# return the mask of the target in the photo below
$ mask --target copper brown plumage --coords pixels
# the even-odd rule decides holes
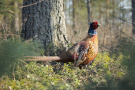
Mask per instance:
[[[97,21],[90,23],[90,26],[88,31],[88,35],[83,40],[76,44],[71,48],[68,50],[64,52],[59,56],[48,56],[44,57],[40,56],[35,57],[31,56],[26,56],[29,58],[25,61],[55,61],[67,63],[68,62],[74,62],[75,64],[75,66],[77,66],[81,67],[87,64],[93,60],[96,56],[98,52],[98,38],[96,30],[98,27],[99,26]]]

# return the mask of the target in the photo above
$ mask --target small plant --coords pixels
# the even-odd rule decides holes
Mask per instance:
[[[0,69],[1,67],[0,71],[0,75],[4,74],[3,73],[11,71],[10,69],[12,69],[11,67],[13,66],[14,62],[15,62],[22,59],[23,56],[28,55],[37,55],[41,54],[39,53],[40,51],[37,45],[34,45],[34,43],[27,43],[23,42],[20,40],[13,39],[10,39],[6,40],[1,40],[0,43]]]

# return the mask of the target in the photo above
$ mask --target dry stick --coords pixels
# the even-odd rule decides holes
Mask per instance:
[[[117,19],[122,20],[122,21],[127,23],[131,24],[133,23],[126,20],[122,19],[119,17],[115,16],[111,14],[110,15]],[[129,19],[128,18],[128,20],[129,20]]]
[[[121,33],[125,34],[126,36],[135,41],[135,39],[131,37],[127,34],[125,32],[121,31]],[[109,50],[110,51],[107,47],[103,46],[99,47],[102,48],[104,48]],[[116,42],[117,44],[116,39],[119,37],[116,37],[112,43]],[[119,46],[124,49],[124,47],[118,43]],[[127,51],[128,51],[128,50],[127,49]]]
[[[111,52],[112,52],[110,49],[105,46],[101,46],[98,48],[104,48]],[[116,39],[118,38],[117,36],[114,40],[113,42],[112,40],[112,43],[116,42],[117,44]],[[119,45],[122,47],[120,44]]]
[[[6,35],[10,35],[19,36],[21,35],[11,34],[0,34],[0,35],[4,35],[5,36]]]
[[[121,32],[131,39],[135,41],[135,39],[131,37],[127,34],[125,32],[121,31]]]
[[[39,3],[45,0],[41,0],[32,4],[27,5],[19,7],[20,9],[26,7],[34,5]]]

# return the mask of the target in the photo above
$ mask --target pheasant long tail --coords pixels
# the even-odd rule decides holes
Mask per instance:
[[[58,61],[62,59],[58,56],[25,56],[25,61],[42,61],[40,62],[49,61]]]

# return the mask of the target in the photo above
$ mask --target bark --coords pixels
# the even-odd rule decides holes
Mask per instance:
[[[102,3],[104,3],[100,1],[98,2],[99,4],[99,13],[100,23],[102,26],[103,22],[103,12],[105,11],[102,11]]]
[[[89,0],[91,1],[90,4],[91,2],[90,7],[91,5],[90,12],[90,19],[91,17],[90,21],[92,22],[94,20],[93,13],[93,7],[94,5],[93,0]]]
[[[106,0],[106,23],[109,24],[109,0]]]
[[[135,34],[135,0],[132,0],[132,27],[133,25],[132,33]]]
[[[73,17],[73,31],[75,28],[75,23],[76,25],[75,19],[75,15],[76,11],[75,6],[75,0],[72,0],[73,4],[73,15],[72,13]]]
[[[113,9],[113,26],[115,23],[115,17],[114,19],[115,15],[115,0],[112,1]]]
[[[68,40],[66,28],[65,21],[65,17],[63,9],[63,0],[30,0],[23,0],[22,18],[23,23],[22,28],[22,37],[25,39],[29,39],[33,38],[34,40],[36,39],[40,40],[40,42],[44,44],[45,49],[47,49],[48,45],[50,47],[51,45],[51,49],[57,47],[63,48],[67,49],[67,46]],[[50,49],[49,51],[51,51]]]
[[[87,6],[88,18],[88,23],[90,23],[90,0],[87,0]]]
[[[16,8],[15,13],[15,25],[14,23],[15,27],[16,32],[20,31],[19,30],[19,17],[18,8],[18,4],[16,0],[15,3],[15,10]]]
[[[3,37],[6,41],[7,37],[6,34],[8,33],[10,29],[9,30],[10,27],[8,23],[9,23],[7,18],[4,14],[3,18],[2,29],[3,29],[4,37]]]

